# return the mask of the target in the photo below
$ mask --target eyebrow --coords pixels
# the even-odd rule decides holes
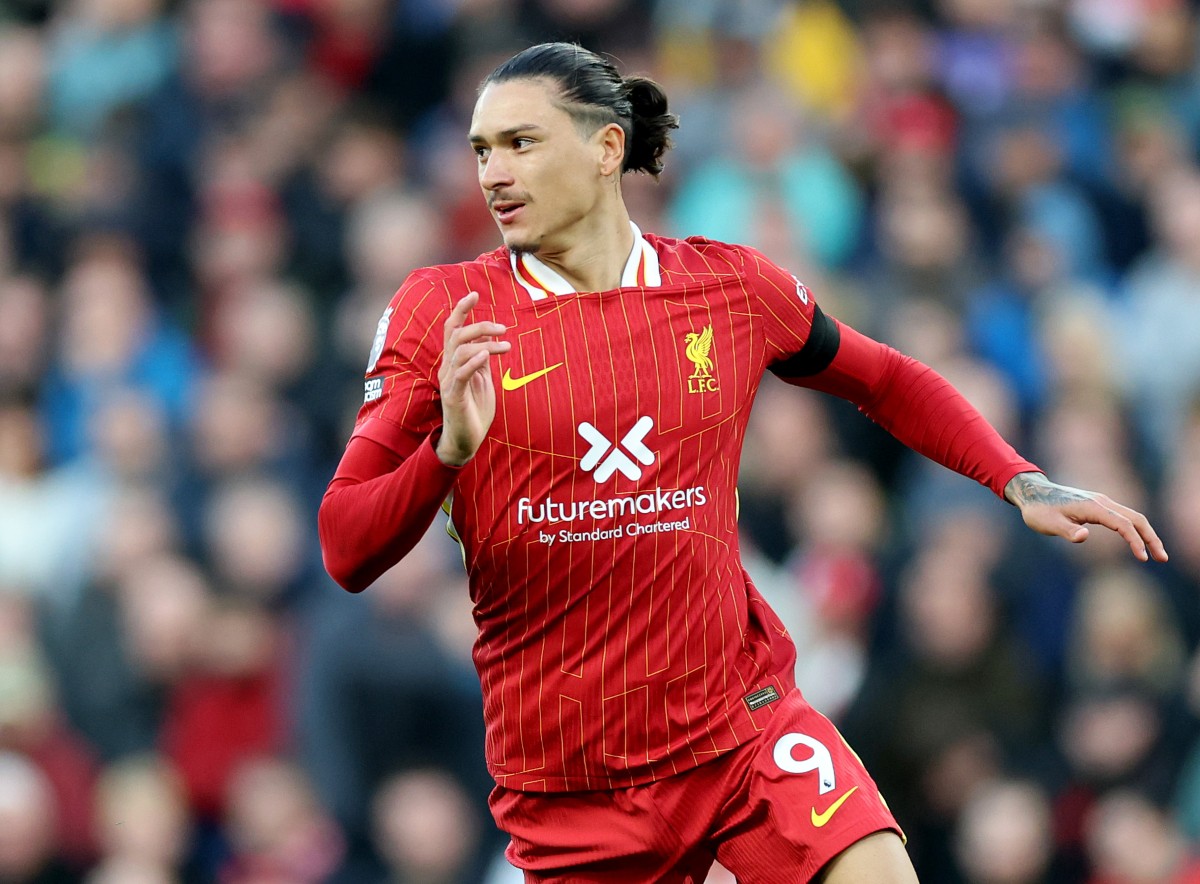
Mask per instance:
[[[526,123],[505,129],[498,133],[499,140],[506,140],[511,138],[522,132],[531,131],[541,131],[542,127],[536,124],[530,123]],[[482,135],[478,133],[473,133],[469,135],[469,141],[473,144],[486,143],[487,139]]]

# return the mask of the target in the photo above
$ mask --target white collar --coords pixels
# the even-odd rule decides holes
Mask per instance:
[[[509,251],[510,264],[517,280],[535,300],[545,299],[549,294],[564,295],[577,293],[575,288],[556,271],[531,253],[523,252],[518,259],[517,253]],[[661,274],[657,253],[644,237],[637,225],[630,221],[634,242],[621,276],[620,287],[661,287]]]

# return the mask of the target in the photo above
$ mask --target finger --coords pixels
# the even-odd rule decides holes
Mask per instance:
[[[1120,535],[1129,545],[1135,556],[1142,561],[1147,561],[1149,557],[1147,546],[1131,517],[1118,509],[1128,509],[1110,502],[1092,501],[1080,508],[1079,520],[1104,526]]]
[[[1165,546],[1144,514],[1119,504],[1114,504],[1114,508],[1123,511],[1130,520],[1149,553],[1150,557],[1160,562],[1166,562],[1168,558]]]
[[[482,347],[489,354],[498,355],[509,351],[512,346],[511,342],[505,341],[486,340],[452,347],[444,353],[442,364],[439,370],[439,377],[444,382],[447,377],[451,376],[468,360],[475,356]]]
[[[476,340],[480,338],[501,335],[506,331],[507,327],[500,323],[489,321],[482,321],[458,327],[451,333],[450,346],[457,347],[467,342]]]
[[[470,343],[456,347],[450,361],[453,368],[457,369],[469,360],[473,359],[481,352],[490,355],[497,355],[507,352],[511,349],[511,342],[503,341],[488,340]]]
[[[454,378],[457,385],[465,386],[470,383],[473,377],[482,370],[486,369],[491,354],[487,350],[482,350],[466,361],[455,371]]]
[[[457,302],[444,323],[444,347],[449,347],[451,336],[455,330],[463,325],[469,312],[479,300],[478,292],[471,291]]]
[[[457,380],[461,377],[468,366],[475,366],[469,371],[465,373],[469,376],[481,366],[487,364],[489,359],[493,355],[498,355],[511,349],[511,343],[506,341],[487,341],[463,346],[456,349],[453,357],[449,363],[449,370],[452,378]]]

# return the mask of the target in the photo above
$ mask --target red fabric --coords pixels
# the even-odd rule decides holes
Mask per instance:
[[[697,239],[682,241],[649,236],[663,284],[590,294],[536,297],[519,283],[503,249],[470,263],[418,270],[406,281],[381,321],[364,404],[354,432],[403,455],[417,451],[367,493],[352,484],[364,464],[387,469],[385,456],[350,454],[321,509],[326,555],[341,579],[358,572],[365,579],[399,558],[404,544],[424,532],[443,492],[453,488],[452,520],[463,546],[478,634],[473,656],[484,691],[487,759],[492,776],[510,788],[551,791],[625,786],[672,775],[734,748],[759,733],[763,711],[749,709],[743,697],[768,686],[783,694],[794,685],[794,648],[779,620],[749,581],[738,556],[736,485],[740,451],[754,393],[768,365],[800,351],[807,339],[816,302],[795,278],[752,250]],[[437,373],[443,346],[443,323],[452,305],[470,290],[482,295],[469,321],[494,319],[507,325],[515,349],[494,360],[497,414],[482,449],[454,476],[437,462],[429,439],[441,426]],[[501,375],[522,378],[550,369],[515,389],[503,390]],[[417,459],[418,490],[398,475]],[[704,338],[707,358],[688,346]]]
[[[409,551],[427,530],[450,490],[459,471],[439,462],[431,438],[421,443],[414,456],[404,457],[372,438],[371,433],[383,436],[386,431],[369,427],[352,437],[333,480],[327,489],[318,514],[318,528],[325,567],[340,586],[355,593],[365,589]]]
[[[766,368],[801,351],[809,336],[816,301],[796,278],[751,249],[695,238],[683,241],[649,236],[663,285],[560,296],[528,291],[516,277],[503,248],[468,263],[421,269],[408,278],[381,319],[353,440],[321,507],[320,532],[327,567],[346,588],[360,589],[401,558],[428,527],[444,497],[453,489],[452,522],[463,547],[478,635],[473,654],[483,690],[488,768],[501,787],[529,791],[611,789],[646,783],[693,768],[758,736],[771,713],[744,700],[769,686],[783,694],[793,687],[795,649],[785,629],[743,570],[738,551],[736,480],[751,403]],[[806,384],[852,398],[871,416],[919,450],[993,485],[1032,465],[1020,460],[936,373],[843,328],[842,354]],[[432,446],[442,421],[437,378],[446,315],[471,290],[481,295],[468,321],[501,321],[515,347],[492,362],[498,410],[477,456],[458,472],[441,465]],[[505,391],[501,375],[535,379]]]
[[[661,781],[620,791],[546,795],[495,788],[489,801],[498,825],[512,837],[506,853],[510,863],[529,872],[527,879],[545,884],[580,880],[682,882],[704,880],[714,856],[741,881],[809,881],[838,853],[869,834],[890,830],[904,837],[868,772],[828,719],[809,706],[797,690],[764,708],[774,710],[761,736],[712,763]]]
[[[931,368],[840,323],[841,342],[837,355],[827,369],[811,377],[789,380],[793,384],[819,390],[853,401],[864,413],[906,445],[925,456],[990,488],[1002,498],[1005,485],[1019,472],[1040,472],[1040,468],[1021,457],[952,385]]]
[[[197,675],[184,679],[172,692],[162,733],[162,750],[176,765],[184,781],[192,806],[206,816],[218,819],[224,808],[227,785],[238,764],[247,759],[280,750],[284,743],[280,677],[275,670],[257,674],[234,677],[219,675]]]
[[[92,823],[94,811],[93,790],[98,770],[97,761],[86,742],[65,726],[56,723],[34,743],[17,751],[25,751],[29,758],[48,778],[55,797],[58,837],[58,842],[63,857],[74,865],[81,867],[95,858],[96,845]]]

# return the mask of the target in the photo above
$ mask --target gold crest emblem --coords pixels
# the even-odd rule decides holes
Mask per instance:
[[[688,389],[690,393],[716,392],[718,388],[716,380],[712,374],[714,366],[711,354],[714,335],[711,323],[699,332],[688,332],[684,337],[686,358],[693,363],[693,371],[688,380]]]

